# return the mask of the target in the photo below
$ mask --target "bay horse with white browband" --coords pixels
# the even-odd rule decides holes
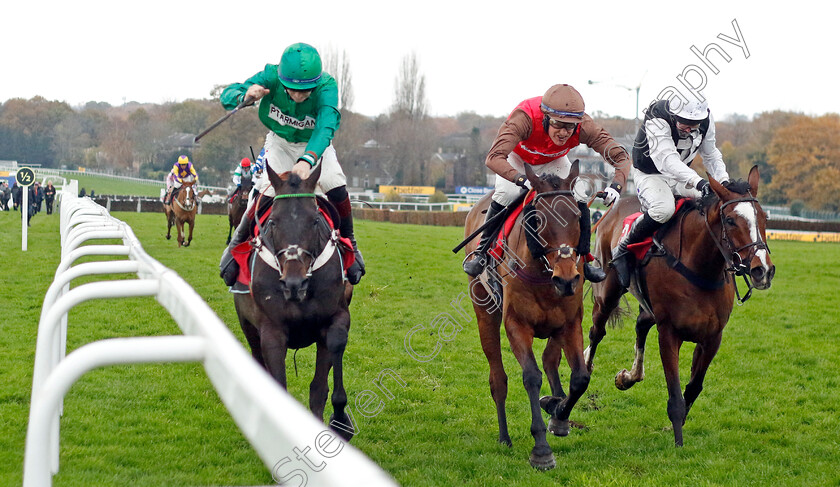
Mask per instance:
[[[171,237],[171,229],[174,225],[176,228],[178,246],[189,246],[193,237],[193,233],[195,222],[195,218],[197,211],[197,194],[194,186],[195,182],[186,178],[177,193],[172,199],[169,205],[164,204],[164,210],[167,220],[168,227],[166,237],[168,241]],[[189,234],[185,239],[185,225],[189,224]]]
[[[736,297],[743,303],[754,289],[769,289],[775,273],[766,238],[766,215],[755,196],[758,190],[759,174],[756,166],[749,172],[748,181],[738,181],[722,185],[710,177],[709,181],[714,194],[690,204],[694,208],[676,213],[654,238],[655,246],[637,269],[631,282],[630,291],[642,303],[636,323],[635,357],[631,371],[623,370],[616,375],[615,384],[623,391],[644,379],[644,353],[647,334],[653,325],[657,325],[661,360],[664,368],[669,398],[667,408],[677,446],[683,445],[683,425],[690,409],[700,393],[707,370],[717,352]],[[587,351],[587,365],[591,371],[597,345],[604,337],[608,320],[614,316],[624,289],[619,285],[615,269],[610,269],[606,280],[592,285],[594,298],[593,325],[589,333],[590,345]],[[611,249],[617,246],[625,217],[641,209],[636,198],[622,198],[616,208],[604,216],[597,232],[597,254],[603,263],[611,261]],[[679,350],[684,341],[695,343],[690,379],[682,393],[679,374]],[[749,287],[742,299],[735,282],[740,275]]]
[[[527,163],[524,169],[536,195],[519,216],[510,234],[502,261],[495,269],[490,264],[486,273],[496,272],[503,285],[501,305],[481,282],[482,276],[470,279],[471,296],[478,323],[481,344],[490,367],[490,389],[496,408],[499,430],[499,442],[510,446],[505,407],[507,392],[507,378],[501,357],[500,328],[503,322],[510,346],[523,371],[522,379],[529,398],[531,414],[531,433],[536,441],[529,458],[533,467],[545,470],[555,467],[555,459],[546,438],[546,426],[541,413],[541,408],[551,415],[548,430],[559,437],[569,434],[569,413],[588,386],[590,373],[585,365],[581,324],[583,311],[583,261],[576,253],[580,232],[578,206],[571,188],[580,171],[575,160],[566,179],[552,175],[536,176]],[[534,338],[548,339],[542,358],[542,364],[550,386],[552,396],[539,397],[543,376],[532,350]],[[483,213],[491,202],[489,193],[468,214],[465,235],[471,235],[484,221]],[[568,396],[563,390],[559,374],[559,364],[564,351],[571,370]],[[476,249],[477,243],[473,241],[466,248],[467,256]]]
[[[305,181],[288,171],[278,176],[268,165],[265,169],[276,194],[265,223],[259,226],[259,235],[251,241],[256,253],[252,266],[250,293],[234,294],[234,301],[241,327],[251,349],[252,356],[286,389],[286,350],[303,348],[317,344],[315,374],[310,386],[309,406],[314,415],[322,420],[329,388],[328,375],[332,368],[334,390],[331,398],[334,411],[329,424],[346,440],[351,440],[354,430],[346,411],[347,397],[343,382],[343,355],[347,344],[350,325],[349,306],[353,288],[345,278],[337,234],[320,212],[314,191],[321,171],[320,163]],[[255,207],[262,207],[257,200]]]

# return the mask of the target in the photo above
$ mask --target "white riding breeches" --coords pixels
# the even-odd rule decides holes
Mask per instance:
[[[638,196],[641,203],[642,211],[646,211],[651,218],[660,223],[665,223],[672,217],[675,211],[675,195],[693,198],[701,198],[701,193],[693,187],[689,188],[672,178],[659,174],[647,174],[633,167],[632,174],[636,187]]]

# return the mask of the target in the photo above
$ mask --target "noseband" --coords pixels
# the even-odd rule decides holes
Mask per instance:
[[[765,250],[770,253],[768,245],[762,240],[759,231],[756,240],[746,245],[736,248],[727,231],[727,227],[724,221],[723,209],[730,205],[745,202],[750,203],[758,216],[758,211],[756,207],[758,200],[748,192],[746,197],[725,202],[720,205],[721,236],[717,236],[712,229],[706,211],[704,220],[708,231],[724,259],[726,264],[725,271],[743,277],[748,287],[747,291],[742,300],[736,284],[735,289],[739,304],[743,304],[751,295],[753,287],[747,276],[749,272],[748,264],[759,250]],[[746,259],[741,257],[741,252],[747,249],[750,249]]]
[[[273,244],[268,237],[268,231],[276,224],[270,218],[265,227],[261,226],[259,218],[255,218],[260,235],[255,239],[259,257],[267,264],[279,272],[279,280],[283,281],[285,277],[285,268],[283,264],[294,261],[298,261],[304,264],[304,258],[308,258],[309,262],[305,278],[309,278],[330,259],[337,248],[338,236],[336,230],[331,231],[330,239],[325,247],[317,257],[312,253],[296,244],[291,244],[278,251],[274,250]],[[316,198],[315,193],[298,193],[294,194],[275,195],[274,200],[289,198]],[[343,270],[342,253],[338,252],[340,264]]]
[[[558,252],[559,258],[573,258],[576,252],[576,248],[564,243],[556,247],[544,248],[537,259],[542,261],[545,266],[545,272],[553,272],[553,268],[547,256],[553,252]],[[531,203],[534,209],[525,218],[529,218],[536,209],[536,205],[540,199],[545,198],[559,196],[570,196],[574,202],[574,193],[570,190],[557,190],[536,194]],[[534,239],[535,238],[526,231],[526,239]],[[538,240],[535,244],[539,245]]]

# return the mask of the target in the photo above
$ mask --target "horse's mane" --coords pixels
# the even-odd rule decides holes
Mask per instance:
[[[554,190],[559,190],[564,183],[564,179],[555,174],[548,173],[540,176],[540,180],[551,185]]]
[[[747,194],[750,190],[749,182],[741,179],[729,181],[725,186],[728,191],[743,195]],[[719,201],[718,197],[714,192],[702,198],[699,202],[699,209],[704,212]],[[691,206],[686,207],[691,208],[697,207],[693,200],[688,202]]]

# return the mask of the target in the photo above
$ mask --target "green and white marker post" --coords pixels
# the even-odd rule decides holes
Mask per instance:
[[[16,181],[18,185],[22,187],[21,194],[22,198],[21,202],[22,232],[22,251],[27,251],[28,227],[28,215],[29,211],[28,192],[28,187],[32,185],[35,181],[34,171],[30,168],[26,167],[20,167],[16,174]]]

